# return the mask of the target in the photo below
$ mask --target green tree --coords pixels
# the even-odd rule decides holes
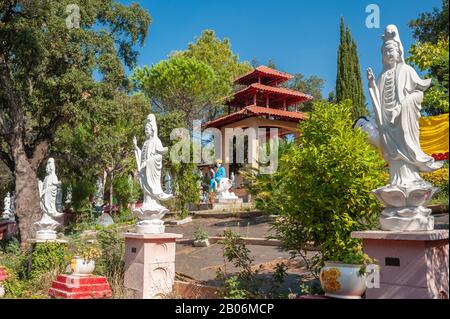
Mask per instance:
[[[111,205],[114,194],[114,185],[123,180],[128,180],[128,175],[135,171],[136,165],[131,142],[134,135],[142,139],[144,132],[144,122],[150,108],[148,100],[141,94],[129,95],[122,93],[116,93],[111,99],[98,104],[95,112],[73,127],[68,124],[62,125],[57,132],[50,155],[60,160],[58,164],[59,171],[64,170],[64,174],[60,174],[62,181],[68,184],[83,185],[90,184],[95,185],[96,176],[102,176],[106,172],[105,190],[109,189],[110,196],[109,201]],[[76,198],[86,204],[86,198],[89,194],[84,193],[84,197]],[[121,199],[128,197],[123,195],[125,189],[120,185]],[[88,188],[83,186],[83,189],[92,191],[96,189],[92,187]]]
[[[352,101],[352,110],[351,108],[352,118],[355,120],[362,116],[366,116],[368,113],[365,100],[361,72],[357,50],[357,46],[355,40],[353,39],[349,28],[345,26],[344,19],[345,18],[341,17],[340,34],[340,44],[338,50],[337,68],[336,89],[336,98],[338,102],[340,102],[348,99]]]
[[[195,58],[180,56],[175,56],[150,67],[137,68],[133,76],[137,88],[151,98],[156,112],[161,113],[169,113],[176,110],[183,112],[185,120],[185,126],[192,125],[192,120],[203,118],[203,116],[210,106],[218,102],[223,96],[216,95],[215,85],[217,79],[213,69],[205,63],[201,62]]]
[[[384,163],[378,156],[377,151],[367,143],[367,136],[362,131],[352,130],[351,101],[347,101],[334,105],[324,102],[316,103],[308,121],[299,123],[301,134],[294,144],[283,146],[277,172],[271,177],[247,173],[250,183],[249,191],[256,200],[257,207],[271,213],[278,213],[280,217],[274,227],[285,248],[289,250],[296,256],[305,256],[305,248],[311,245],[320,248],[320,253],[312,261],[309,267],[314,270],[323,261],[350,250],[357,242],[350,237],[352,231],[368,229],[377,225],[380,210],[379,203],[374,196],[370,196],[370,191],[384,184],[388,175],[383,171]]]
[[[437,43],[440,39],[449,37],[449,0],[442,0],[442,9],[434,8],[432,12],[421,13],[419,18],[413,20],[409,22],[409,25],[413,30],[414,37],[419,41],[423,43],[426,42]]]
[[[126,6],[112,0],[87,0],[81,1],[65,0],[29,1],[9,0],[0,2],[0,158],[14,174],[17,197],[16,204],[21,240],[25,241],[34,235],[33,223],[40,218],[39,197],[37,187],[37,171],[41,163],[47,156],[59,128],[66,123],[73,127],[95,112],[98,107],[110,100],[119,91],[125,92],[130,88],[125,72],[125,67],[134,68],[137,57],[136,45],[143,45],[151,19],[148,13],[135,4]],[[70,28],[66,23],[67,15],[65,11],[68,5],[76,3],[80,9],[80,28]],[[101,80],[95,81],[94,72],[100,73]]]
[[[419,18],[411,21],[409,25],[414,30],[414,37],[419,41],[411,47],[407,61],[412,63],[422,71],[426,71],[425,77],[432,79],[432,85],[425,93],[424,100],[422,104],[422,112],[426,115],[437,115],[443,113],[448,113],[449,109],[448,93],[449,89],[449,51],[448,47],[449,43],[449,0],[442,0],[442,10],[435,8],[432,13],[422,13]]]
[[[200,119],[211,120],[223,112],[225,98],[232,94],[233,82],[235,78],[251,69],[250,65],[246,62],[240,63],[237,55],[232,52],[230,40],[226,38],[220,41],[213,30],[205,30],[195,42],[189,44],[186,50],[173,53],[169,59],[151,67],[145,67],[136,70],[134,77],[138,88],[145,92],[153,101],[159,112],[169,112],[179,109],[185,113],[187,124],[191,124],[192,119]]]
[[[413,45],[410,50],[410,55],[407,59],[407,61],[412,63],[422,71],[426,71],[425,78],[432,78],[432,85],[425,93],[424,99],[422,103],[422,112],[426,115],[436,115],[449,112],[449,56],[449,37],[440,39],[437,43],[427,42],[423,43],[419,42]]]
[[[304,112],[312,111],[314,103],[318,102],[323,100],[322,92],[325,82],[323,79],[315,75],[309,77],[305,77],[302,73],[294,74],[294,78],[288,82],[287,87],[293,90],[299,91],[306,94],[310,95],[314,98],[310,101],[299,104],[298,109]]]

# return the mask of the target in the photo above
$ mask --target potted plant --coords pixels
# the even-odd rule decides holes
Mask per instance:
[[[195,247],[208,247],[209,245],[209,239],[208,241],[209,236],[207,232],[203,228],[199,227],[198,227],[194,234],[194,243],[193,243]]]
[[[88,243],[86,244],[82,244],[78,247],[75,255],[71,261],[71,269],[73,275],[90,275],[94,272],[95,268],[95,260],[101,256],[101,250],[92,243]]]
[[[366,290],[366,266],[375,262],[368,255],[363,252],[361,244],[357,246],[342,252],[334,254],[334,256],[324,263],[324,267],[320,270],[320,282],[326,296],[342,299],[361,299]]]

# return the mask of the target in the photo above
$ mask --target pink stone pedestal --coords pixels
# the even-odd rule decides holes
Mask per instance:
[[[398,231],[371,231],[353,232],[351,237],[363,239],[364,251],[371,257],[375,259],[380,267],[380,288],[367,288],[366,293],[366,299],[429,299],[448,298],[449,294],[449,230],[434,230],[429,231],[402,232]]]
[[[169,233],[157,234],[147,234],[125,233],[125,276],[124,285],[127,291],[127,297],[135,299],[149,299],[162,298],[163,296],[172,292],[175,276],[175,251],[177,238],[182,238],[182,234],[173,234]]]

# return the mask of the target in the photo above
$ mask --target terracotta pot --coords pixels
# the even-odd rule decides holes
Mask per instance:
[[[87,260],[83,258],[76,256],[72,259],[71,264],[72,274],[75,275],[89,275],[93,273],[95,269],[95,261],[93,260]]]
[[[325,292],[325,295],[329,297],[341,299],[360,299],[365,292],[366,288],[365,276],[358,275],[362,265],[347,264],[330,262],[325,262],[325,266],[320,270],[320,280],[322,288]]]

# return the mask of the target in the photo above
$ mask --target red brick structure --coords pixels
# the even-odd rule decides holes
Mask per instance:
[[[57,279],[53,281],[52,285],[48,293],[52,298],[73,299],[106,299],[112,297],[112,293],[108,282],[104,276],[95,276],[91,275],[87,276],[67,275],[58,275]]]

